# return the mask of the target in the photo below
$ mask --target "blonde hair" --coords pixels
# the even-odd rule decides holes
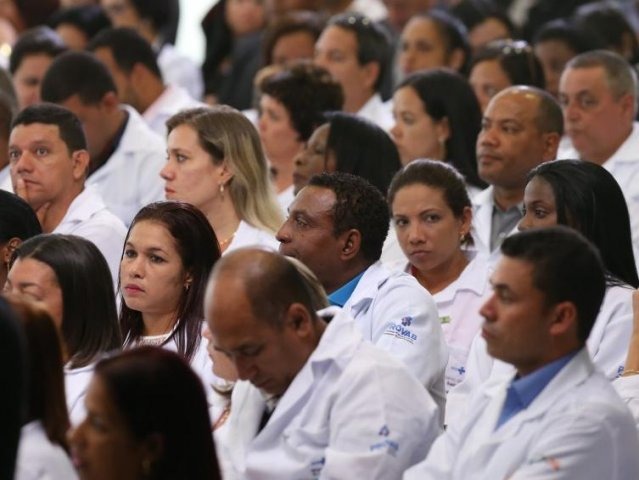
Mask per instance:
[[[269,179],[268,168],[257,130],[249,120],[237,110],[227,106],[195,108],[184,110],[172,116],[166,123],[168,132],[181,125],[188,125],[196,131],[199,142],[203,149],[211,155],[214,164],[225,163],[234,176],[226,186],[236,211],[240,218],[255,227],[274,233],[278,230],[283,221],[282,213],[276,199],[274,191]]]

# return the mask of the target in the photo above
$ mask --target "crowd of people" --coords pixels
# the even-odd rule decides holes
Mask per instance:
[[[178,0],[7,0],[0,2],[0,335],[5,392],[0,424],[0,480],[219,479],[551,479],[639,479],[639,97],[639,5],[632,1],[472,0],[217,0],[200,22],[207,44],[201,66],[175,47],[181,5]]]

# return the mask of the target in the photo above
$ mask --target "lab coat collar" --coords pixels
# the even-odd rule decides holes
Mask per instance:
[[[618,164],[634,164],[639,162],[639,156],[637,149],[639,146],[639,122],[633,122],[633,127],[631,133],[615,152],[603,165],[611,173]]]
[[[96,213],[106,208],[103,199],[97,191],[94,186],[86,185],[84,189],[72,202],[67,210],[67,212],[58,226],[67,223],[81,223],[87,221]]]
[[[344,306],[344,310],[351,313],[352,317],[356,317],[361,310],[366,310],[376,296],[380,288],[390,277],[391,273],[387,268],[382,265],[381,261],[377,261],[366,269],[357,286]]]
[[[504,438],[512,437],[516,435],[524,425],[535,420],[546,413],[558,399],[563,397],[579,385],[586,381],[594,373],[594,366],[587,350],[584,346],[548,384],[527,409],[523,410],[493,433],[487,445],[503,442]],[[496,423],[502,408],[506,395],[506,391],[512,380],[512,376],[506,381],[499,381],[486,386],[485,393],[491,400],[485,412],[487,421],[493,422],[493,428]]]
[[[434,295],[436,302],[452,302],[456,294],[461,291],[470,291],[479,296],[483,296],[488,289],[489,283],[489,262],[484,253],[469,251],[466,254],[470,261],[462,272],[459,277],[443,290]]]
[[[145,122],[138,112],[132,107],[125,104],[121,104],[120,107],[128,112],[129,116],[128,122],[117,149],[115,150],[123,154],[132,153],[146,149],[145,147],[140,145],[139,129],[142,129],[150,131]],[[152,145],[150,149],[154,149]]]

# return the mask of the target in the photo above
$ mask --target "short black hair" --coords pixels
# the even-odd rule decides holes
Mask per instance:
[[[277,17],[268,25],[264,32],[262,47],[263,65],[271,65],[273,62],[273,50],[278,41],[282,38],[297,33],[305,33],[316,40],[318,39],[324,26],[322,18],[318,13],[309,11],[292,11]]]
[[[9,61],[9,70],[12,75],[17,71],[25,57],[33,55],[42,54],[47,55],[53,58],[67,50],[67,48],[62,39],[55,31],[48,27],[44,26],[40,26],[26,31],[20,35],[12,49]]]
[[[12,193],[0,189],[0,242],[4,243],[13,238],[18,238],[23,241],[42,233],[41,225],[35,213],[29,205],[23,199]]]
[[[51,17],[49,21],[49,26],[54,29],[61,25],[72,25],[85,34],[89,41],[100,31],[111,26],[111,22],[99,5],[79,5],[74,7],[62,8]]]
[[[334,26],[347,30],[355,34],[357,41],[357,53],[358,63],[362,66],[372,62],[378,63],[380,72],[374,86],[376,91],[380,90],[385,77],[386,71],[389,67],[391,52],[390,40],[385,30],[366,16],[362,14],[354,12],[348,12],[333,16],[329,20],[327,27]]]
[[[308,185],[328,189],[334,192],[336,199],[335,204],[332,210],[333,224],[333,233],[336,237],[350,229],[357,229],[361,235],[361,249],[363,257],[371,263],[379,260],[384,242],[388,234],[390,218],[389,212],[383,195],[379,190],[364,179],[358,176],[341,172],[317,174],[310,178]]]
[[[587,51],[606,47],[603,43],[599,42],[598,39],[589,36],[564,19],[557,19],[543,24],[535,34],[532,42],[535,46],[540,43],[548,41],[558,41],[569,47],[576,55]]]
[[[556,226],[542,229],[533,229],[518,233],[506,238],[501,246],[501,251],[504,256],[528,262],[533,266],[533,286],[545,295],[545,304],[549,307],[565,301],[573,303],[576,308],[578,317],[578,340],[585,344],[597,317],[606,291],[606,283],[603,263],[597,250],[586,238],[576,231],[564,226]]]
[[[140,18],[148,20],[151,24],[153,28],[161,37],[163,42],[167,41],[172,42],[175,36],[174,28],[176,29],[180,13],[179,0],[130,0],[130,2]]]
[[[322,114],[327,111],[341,110],[344,98],[341,86],[324,68],[307,61],[301,61],[284,68],[281,72],[265,77],[260,86],[261,92],[274,98],[284,105],[290,116],[292,125],[299,135],[300,140],[307,141],[316,127],[324,122]]]
[[[69,153],[79,150],[87,150],[87,144],[81,122],[75,114],[69,110],[56,104],[48,103],[39,103],[27,107],[17,114],[11,125],[11,130],[20,125],[29,125],[35,123],[40,123],[48,125],[57,125],[60,137],[66,145]]]
[[[106,66],[90,53],[84,52],[69,51],[56,58],[50,66],[45,75],[41,87],[41,96],[43,101],[55,103],[62,103],[76,94],[84,105],[97,105],[107,93],[112,92],[117,95],[117,89],[113,79]]]
[[[153,75],[162,81],[162,75],[159,67],[157,61],[156,53],[151,46],[141,35],[131,28],[109,28],[98,33],[94,39],[88,45],[87,50],[94,52],[100,48],[106,48],[110,50],[115,62],[121,70],[127,74],[131,72],[134,66],[139,63],[145,66]]]

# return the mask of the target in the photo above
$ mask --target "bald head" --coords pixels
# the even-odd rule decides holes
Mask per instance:
[[[308,310],[311,317],[316,318],[314,313],[318,303],[313,280],[319,284],[311,273],[305,277],[294,264],[285,257],[275,252],[253,248],[246,248],[231,252],[221,258],[216,264],[211,276],[206,302],[209,302],[216,288],[220,288],[225,296],[236,296],[245,298],[254,316],[275,326],[281,326],[283,314],[292,303],[299,303]]]
[[[561,137],[563,134],[563,114],[559,104],[552,95],[545,91],[536,87],[519,85],[510,87],[503,90],[493,97],[491,103],[500,97],[505,96],[520,96],[528,100],[529,107],[536,109],[535,118],[535,122],[540,132],[545,133],[556,133]]]

